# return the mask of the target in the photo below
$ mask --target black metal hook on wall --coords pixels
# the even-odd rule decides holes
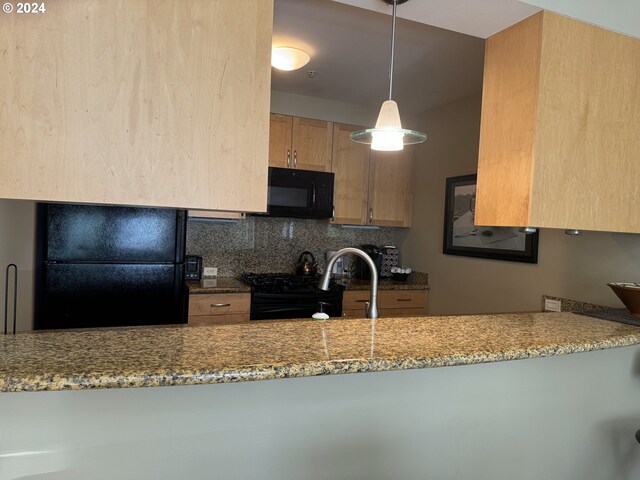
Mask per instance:
[[[4,314],[4,335],[7,335],[8,331],[8,305],[9,283],[9,275],[11,267],[15,268],[14,269],[14,278],[13,301],[13,334],[17,333],[16,332],[17,308],[17,292],[18,272],[17,265],[12,263],[7,265],[6,269],[5,280],[5,291]]]

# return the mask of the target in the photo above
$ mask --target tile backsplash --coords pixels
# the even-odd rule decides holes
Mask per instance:
[[[196,219],[189,219],[187,231],[187,254],[202,256],[204,267],[218,267],[218,276],[233,276],[245,272],[265,273],[272,272],[293,272],[299,256],[305,250],[312,252],[323,271],[326,263],[325,251],[363,244],[394,245],[394,228],[365,229],[347,228],[318,220],[281,218],[249,217],[234,223],[221,223]]]

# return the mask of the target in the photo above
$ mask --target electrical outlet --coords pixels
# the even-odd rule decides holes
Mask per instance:
[[[544,306],[544,310],[546,311],[561,312],[561,301],[557,300],[547,299],[545,299]]]
[[[205,267],[204,270],[204,276],[217,276],[218,272],[218,271],[217,267]]]

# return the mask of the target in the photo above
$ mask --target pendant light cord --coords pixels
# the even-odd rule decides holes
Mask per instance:
[[[393,0],[392,25],[391,51],[390,63],[389,80],[389,100],[393,99],[392,98],[393,79],[394,63],[395,38],[396,16],[397,0]]]

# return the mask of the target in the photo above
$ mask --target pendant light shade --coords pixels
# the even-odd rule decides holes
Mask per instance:
[[[424,142],[427,139],[424,133],[402,128],[398,107],[396,102],[392,100],[387,100],[382,105],[378,117],[375,128],[357,131],[351,134],[351,139],[356,142],[360,143],[371,144],[372,150],[385,151],[397,151],[402,150],[404,145],[410,145]]]
[[[410,145],[424,142],[427,137],[425,133],[402,128],[398,107],[396,102],[392,100],[393,71],[394,59],[395,35],[396,9],[398,3],[404,3],[408,0],[382,0],[386,3],[393,5],[392,24],[392,35],[390,69],[389,80],[389,99],[382,104],[378,117],[375,128],[362,130],[354,132],[350,135],[351,140],[358,143],[370,144],[373,150],[384,151],[398,151],[403,149],[404,145]]]

